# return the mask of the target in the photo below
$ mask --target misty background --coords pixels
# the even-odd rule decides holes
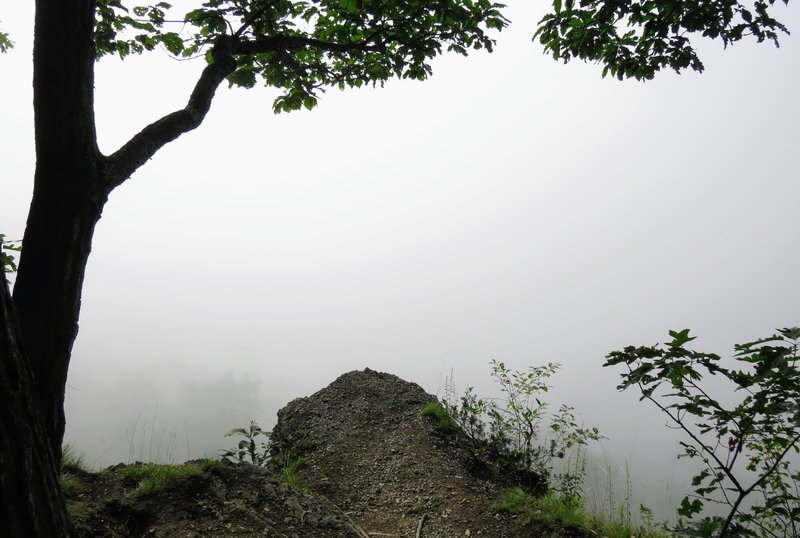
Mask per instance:
[[[677,439],[657,410],[615,389],[619,372],[602,368],[605,354],[626,345],[664,342],[669,329],[692,328],[696,349],[730,355],[733,346],[800,323],[800,221],[797,209],[800,198],[800,40],[785,35],[780,48],[747,42],[723,51],[720,43],[701,44],[704,74],[665,72],[647,83],[601,79],[598,65],[555,62],[529,39],[547,3],[514,2],[506,12],[513,25],[499,36],[495,54],[443,57],[434,63],[434,77],[423,83],[391,80],[384,89],[329,90],[316,110],[274,116],[272,88],[220,90],[203,126],[167,146],[112,195],[97,229],[84,287],[81,320],[68,380],[66,438],[97,468],[120,462],[150,459],[172,461],[211,456],[234,443],[223,434],[254,419],[268,430],[287,401],[312,394],[346,371],[367,368],[393,373],[441,397],[446,377],[452,375],[459,391],[473,385],[480,396],[500,396],[489,375],[489,361],[495,358],[518,370],[551,361],[561,363],[549,401],[574,405],[583,423],[597,426],[607,438],[590,455],[601,466],[629,473],[636,497],[665,518],[683,495],[688,466],[676,463]],[[0,101],[1,231],[14,240],[22,237],[32,186],[34,163],[31,75],[32,5],[16,3],[2,7],[0,22],[18,46],[0,59],[4,97]],[[179,62],[157,51],[145,56],[103,60],[96,72],[96,116],[102,151],[110,153],[146,124],[184,105],[204,62]],[[775,16],[796,31],[800,29],[798,9],[775,5]]]

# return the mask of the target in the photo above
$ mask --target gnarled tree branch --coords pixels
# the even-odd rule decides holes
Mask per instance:
[[[134,136],[118,150],[106,158],[105,162],[107,182],[106,187],[108,193],[128,178],[160,149],[183,134],[196,128],[201,124],[209,110],[217,89],[224,79],[237,69],[236,56],[247,56],[255,54],[280,50],[291,51],[309,47],[314,47],[333,52],[343,52],[356,50],[378,50],[382,47],[380,43],[371,44],[366,42],[348,43],[332,43],[306,37],[278,35],[253,40],[237,39],[227,36],[219,39],[211,51],[213,62],[206,67],[198,80],[185,108],[166,115],[147,126]]]
[[[168,114],[147,126],[134,136],[118,150],[106,158],[107,191],[109,192],[121,184],[160,149],[183,134],[196,128],[201,124],[209,110],[217,89],[224,79],[236,69],[236,61],[231,53],[232,43],[227,40],[219,40],[212,50],[213,61],[203,71],[194,88],[185,108]]]

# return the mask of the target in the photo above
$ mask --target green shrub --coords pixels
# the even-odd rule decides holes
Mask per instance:
[[[534,491],[546,489],[548,484],[563,496],[580,496],[585,472],[581,457],[575,458],[576,465],[568,466],[559,473],[552,473],[553,459],[564,459],[570,451],[574,451],[594,440],[602,439],[597,428],[586,429],[578,425],[572,407],[563,405],[554,414],[547,414],[549,404],[540,398],[551,389],[548,380],[560,366],[554,363],[530,368],[526,371],[510,370],[504,363],[493,360],[491,374],[506,397],[500,400],[486,400],[478,397],[470,386],[457,401],[452,380],[448,380],[443,407],[448,417],[471,441],[474,454],[480,458],[487,456],[499,464],[521,484]]]

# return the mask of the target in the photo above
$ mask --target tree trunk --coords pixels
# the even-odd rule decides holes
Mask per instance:
[[[72,345],[77,334],[82,284],[95,224],[99,219],[107,194],[103,179],[102,158],[97,147],[93,112],[94,56],[92,37],[94,17],[94,0],[78,0],[64,2],[37,0],[34,45],[34,90],[36,165],[32,203],[23,240],[23,248],[14,294],[24,348],[30,361],[42,414],[52,453],[58,463],[64,430],[63,400]]]
[[[19,328],[9,293],[4,272],[0,276],[0,288],[2,333],[0,333],[0,519],[3,535],[12,538],[69,537],[77,535],[71,524],[60,489],[58,466],[51,447],[37,400],[32,370],[20,344]]]
[[[26,538],[75,536],[59,486],[59,470],[65,423],[63,404],[71,350],[77,334],[83,280],[94,231],[109,193],[165,144],[202,123],[219,84],[237,66],[229,48],[214,46],[220,59],[205,68],[185,108],[171,113],[149,125],[109,158],[102,155],[97,147],[93,105],[95,54],[93,40],[95,0],[36,0],[34,47],[34,93],[36,164],[32,199],[12,302],[2,275],[2,339],[0,345],[0,531],[3,536]]]

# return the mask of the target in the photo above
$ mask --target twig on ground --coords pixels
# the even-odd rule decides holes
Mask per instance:
[[[359,526],[345,513],[344,515],[352,531],[356,533],[360,538],[370,538],[370,534],[369,534],[363,529]]]
[[[420,538],[423,525],[428,515],[427,513],[424,513],[420,519],[420,520],[417,527],[416,534],[415,538]]]

